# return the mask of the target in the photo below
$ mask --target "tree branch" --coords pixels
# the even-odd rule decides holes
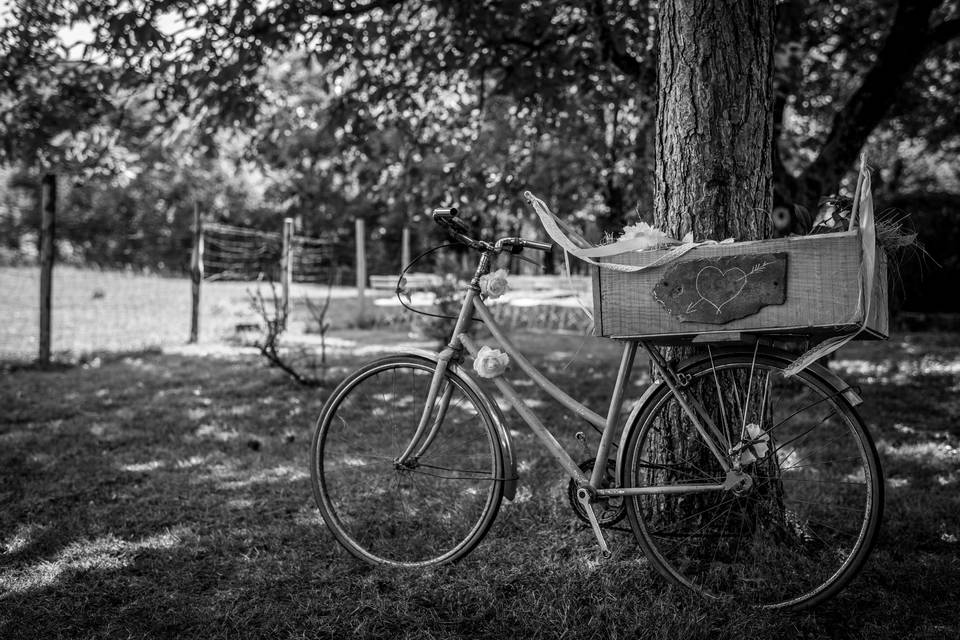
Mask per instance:
[[[798,196],[802,204],[813,204],[819,196],[836,190],[842,177],[853,163],[870,134],[881,121],[896,99],[898,90],[909,78],[931,49],[930,16],[941,0],[924,0],[913,2],[904,0],[898,6],[886,40],[877,55],[876,61],[842,110],[835,115],[829,132],[817,158],[800,176],[801,190]]]
[[[960,18],[949,20],[942,22],[931,30],[930,36],[930,40],[935,46],[945,44],[951,40],[960,37]]]
[[[626,52],[619,47],[607,22],[603,0],[595,0],[593,13],[596,20],[599,41],[604,59],[612,62],[624,74],[634,79],[651,85],[655,79],[651,78],[652,73],[649,65],[644,65],[642,61]]]

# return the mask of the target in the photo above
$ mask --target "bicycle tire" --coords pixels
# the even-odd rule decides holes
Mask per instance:
[[[689,391],[728,438],[727,447],[766,436],[742,460],[753,485],[745,491],[671,495],[663,493],[629,498],[626,505],[630,525],[649,562],[667,579],[711,599],[727,599],[761,608],[802,609],[834,597],[862,568],[874,544],[882,516],[883,480],[876,448],[857,411],[825,370],[815,365],[789,379],[781,374],[791,358],[782,351],[763,349],[715,353],[678,369]],[[621,487],[723,481],[725,474],[694,430],[670,389],[663,385],[650,396],[624,434],[625,447],[620,473]]]
[[[417,355],[398,355],[372,361],[349,376],[335,389],[323,407],[311,443],[311,474],[314,497],[325,523],[341,545],[353,555],[373,564],[406,567],[421,567],[456,561],[471,551],[486,534],[496,517],[503,494],[505,464],[493,420],[474,390],[456,373],[447,369],[443,386],[450,385],[451,396],[446,416],[430,446],[412,467],[399,467],[395,463],[415,432],[437,362]]]

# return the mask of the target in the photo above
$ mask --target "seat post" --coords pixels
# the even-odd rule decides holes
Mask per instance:
[[[606,471],[606,461],[619,419],[623,401],[624,391],[632,371],[638,344],[636,341],[626,341],[610,403],[605,425],[598,448],[597,459],[591,474],[590,482],[593,487],[599,488]]]

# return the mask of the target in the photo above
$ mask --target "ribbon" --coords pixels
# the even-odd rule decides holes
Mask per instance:
[[[681,243],[674,241],[674,247],[648,265],[629,265],[607,262],[600,262],[593,259],[615,256],[634,251],[650,248],[647,240],[639,238],[633,238],[599,246],[593,245],[575,234],[576,243],[560,227],[565,226],[549,209],[543,201],[528,191],[523,196],[531,205],[538,216],[542,225],[552,240],[562,248],[565,254],[571,254],[583,261],[602,268],[624,272],[637,272],[657,267],[674,260],[699,246],[706,244],[715,244],[715,241]]]

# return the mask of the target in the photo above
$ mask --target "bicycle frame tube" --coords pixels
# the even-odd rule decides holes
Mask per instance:
[[[600,497],[624,497],[644,495],[684,494],[699,493],[728,490],[728,484],[722,483],[716,484],[699,484],[655,486],[603,489],[598,489],[596,494]]]
[[[724,472],[729,472],[732,468],[728,457],[716,443],[723,441],[722,434],[696,400],[691,399],[681,388],[662,354],[654,348],[650,348],[646,343],[641,341],[641,345],[650,356],[652,365],[668,387],[683,410],[689,417],[693,425],[711,452],[715,456]],[[700,420],[706,421],[706,427]]]
[[[479,297],[475,297],[472,303],[475,310],[495,339],[504,349],[518,367],[532,380],[554,399],[579,417],[600,428],[605,428],[607,420],[570,396],[550,381],[523,356],[505,334],[490,312]]]
[[[622,408],[624,392],[631,373],[638,345],[648,352],[657,368],[726,472],[732,468],[709,434],[717,428],[711,423],[705,427],[700,422],[696,409],[675,382],[661,356],[644,342],[626,341],[606,418],[601,416],[570,396],[549,380],[523,356],[498,324],[480,297],[477,282],[468,288],[450,343],[440,354],[419,425],[406,450],[398,459],[399,463],[418,458],[429,446],[437,432],[447,408],[451,389],[441,388],[447,365],[463,346],[474,357],[480,352],[477,343],[464,332],[474,313],[483,321],[495,340],[526,375],[556,401],[584,420],[602,429],[596,460],[607,460]],[[648,494],[683,493],[698,493],[728,489],[725,483],[676,486],[598,489],[606,470],[606,465],[596,464],[588,479],[576,462],[522,399],[509,382],[500,375],[492,380],[510,404],[579,486],[588,487],[602,497],[615,497]],[[439,394],[440,398],[436,418],[430,423]]]
[[[601,461],[607,460],[610,448],[622,407],[624,390],[628,381],[633,365],[637,349],[637,342],[629,341],[625,343],[623,353],[608,411],[606,423],[602,432],[597,454],[596,460]],[[599,487],[606,472],[606,464],[594,464],[590,480],[591,486]]]
[[[608,456],[622,407],[624,390],[630,375],[638,344],[634,342],[626,342],[606,419],[574,399],[550,381],[524,357],[506,335],[479,297],[473,299],[473,308],[499,344],[525,374],[555,400],[578,416],[602,429],[596,460],[605,460]],[[595,488],[601,484],[606,467],[601,464],[596,464],[589,479],[584,475],[577,464],[552,434],[526,405],[508,382],[500,376],[492,380],[523,419],[579,485]],[[460,334],[459,339],[474,356],[479,349],[471,338]]]
[[[543,424],[532,410],[526,405],[513,388],[501,375],[492,380],[497,387],[520,416],[541,440],[551,453],[571,476],[575,478],[578,485],[585,486],[589,484],[589,480],[580,469],[578,465],[551,433]],[[459,339],[471,354],[476,356],[479,351],[477,344],[468,335],[459,335]],[[506,348],[509,354],[510,350],[506,345],[501,345]]]

